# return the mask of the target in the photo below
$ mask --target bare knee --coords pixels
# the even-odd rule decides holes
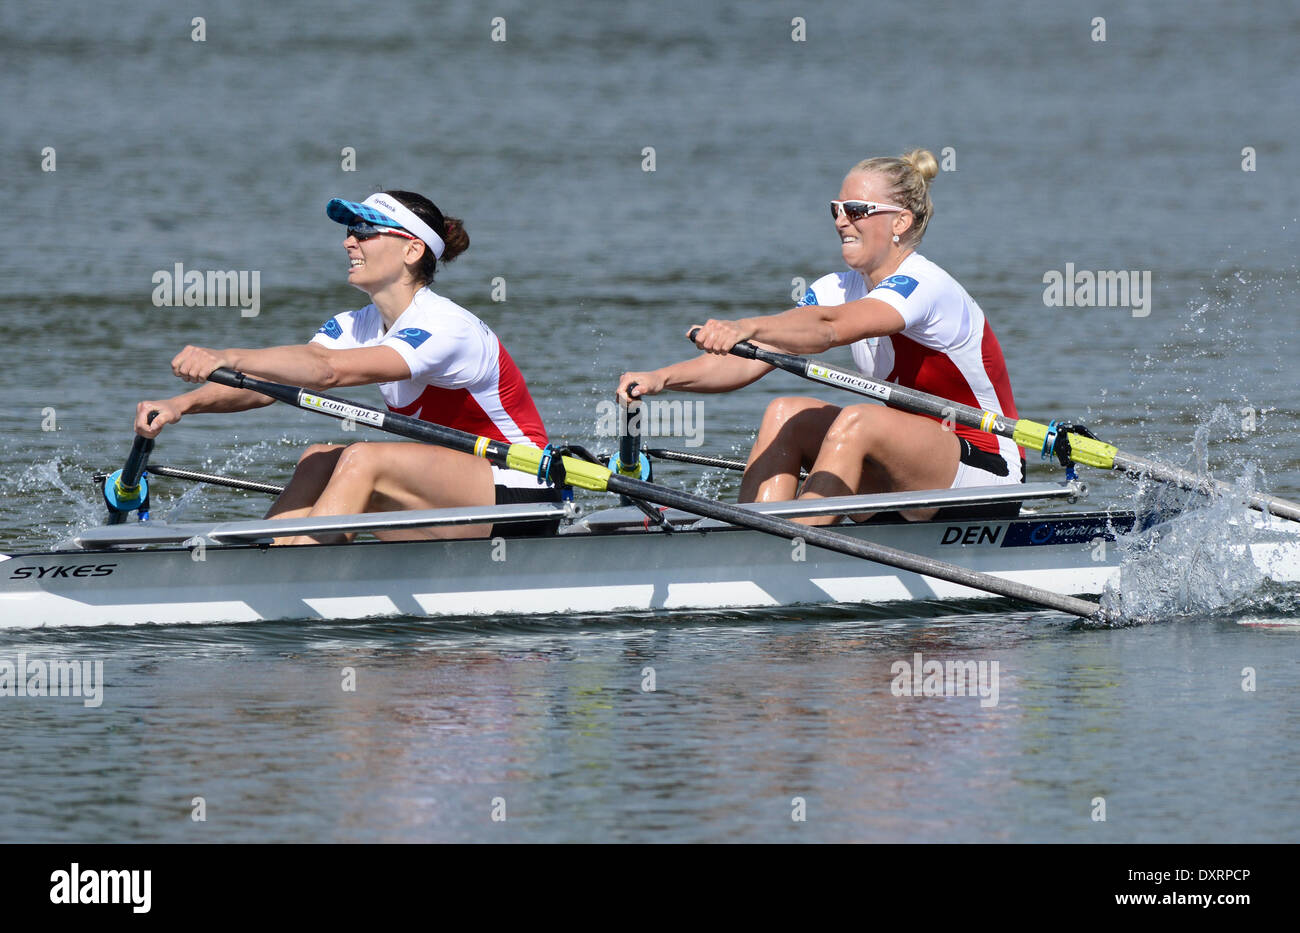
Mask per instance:
[[[801,414],[815,408],[823,408],[826,403],[820,400],[807,397],[780,397],[769,403],[763,417],[762,425],[763,429],[780,430],[786,426]]]
[[[881,420],[878,416],[879,407],[871,405],[853,405],[844,408],[835,419],[825,437],[825,443],[837,446],[850,445],[867,452],[877,449],[883,440]]]
[[[377,475],[382,462],[381,451],[375,445],[362,442],[349,445],[340,451],[334,472],[344,472],[352,474],[363,474],[371,476]]]
[[[314,465],[328,459],[333,460],[341,449],[341,445],[329,444],[312,444],[303,451],[298,460],[298,466]]]
[[[328,483],[342,449],[340,445],[317,444],[306,448],[300,456],[291,480],[267,513],[267,517],[282,517],[306,514]]]
[[[339,455],[343,448],[339,445],[315,444],[306,448],[300,456],[296,466],[293,479],[299,483],[308,482],[319,486],[327,482],[337,464]]]

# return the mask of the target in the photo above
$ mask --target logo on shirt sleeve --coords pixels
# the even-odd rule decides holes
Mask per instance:
[[[413,348],[417,348],[431,336],[429,332],[416,328],[406,328],[391,335],[396,338],[405,341]]]
[[[795,307],[799,307],[819,304],[815,293],[812,288],[809,288],[803,297],[796,303]]]
[[[332,339],[339,339],[342,335],[342,330],[340,324],[332,318],[319,328],[318,333],[324,334]]]
[[[909,297],[918,284],[917,280],[909,276],[896,274],[885,278],[876,285],[876,289],[886,288],[897,292],[905,298]]]

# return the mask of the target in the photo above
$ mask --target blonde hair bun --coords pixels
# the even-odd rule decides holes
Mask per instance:
[[[915,149],[905,154],[902,159],[913,167],[923,178],[927,184],[935,178],[939,171],[939,165],[934,155],[928,149]]]

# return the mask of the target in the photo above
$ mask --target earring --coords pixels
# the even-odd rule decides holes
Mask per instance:
[[[895,234],[892,239],[895,244],[899,243],[900,239],[899,235]]]

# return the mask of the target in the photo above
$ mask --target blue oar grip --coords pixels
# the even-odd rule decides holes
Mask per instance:
[[[651,464],[646,454],[641,453],[637,462],[630,465],[625,469],[617,453],[612,455],[607,464],[608,469],[621,475],[636,477],[643,481],[650,481],[651,475]]]
[[[103,491],[105,500],[110,510],[124,514],[138,509],[148,498],[148,483],[145,475],[141,475],[135,486],[124,486],[122,482],[123,470],[117,470],[105,479]]]

